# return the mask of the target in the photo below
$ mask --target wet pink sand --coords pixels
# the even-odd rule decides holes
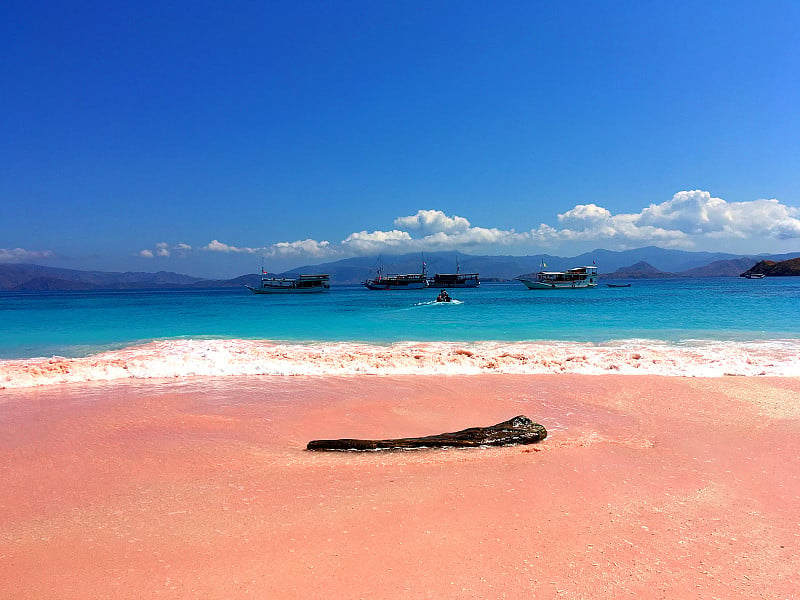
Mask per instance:
[[[464,377],[256,377],[49,387],[0,393],[0,598],[303,598],[793,598],[800,588],[800,379],[727,377],[711,379],[646,376],[480,376]],[[311,453],[303,449],[314,438],[423,436],[502,421],[521,413],[548,427],[549,439],[536,445],[504,448],[364,453]]]

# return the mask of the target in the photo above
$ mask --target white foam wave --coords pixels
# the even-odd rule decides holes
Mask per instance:
[[[678,344],[645,340],[628,340],[603,344],[560,342],[477,342],[473,343],[433,342],[420,343],[408,342],[385,345],[354,343],[322,343],[296,344],[246,340],[172,340],[154,342],[80,358],[59,357],[0,361],[0,388],[21,388],[66,383],[124,379],[168,378],[196,376],[259,375],[469,375],[486,373],[519,374],[575,373],[588,375],[609,373],[714,377],[728,375],[800,376],[800,340],[781,340],[746,342],[685,341]]]
[[[569,373],[592,375],[604,373],[717,377],[725,375],[766,375],[791,377],[800,376],[800,340],[779,340],[748,342],[687,341],[676,344],[645,340],[628,340],[598,345],[567,342],[428,342],[422,343],[406,342],[387,345],[348,343],[291,344],[248,340],[174,340],[154,342],[80,358],[59,357],[0,361],[0,388],[21,388],[53,384],[134,378],[138,379],[201,376],[247,375],[470,375],[483,373],[536,374]]]

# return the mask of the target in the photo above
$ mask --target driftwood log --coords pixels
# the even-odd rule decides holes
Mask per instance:
[[[495,446],[530,444],[544,439],[548,435],[545,427],[521,415],[507,421],[486,427],[474,427],[455,432],[422,437],[377,440],[363,439],[313,440],[307,444],[307,450],[322,451],[362,451],[425,448]]]

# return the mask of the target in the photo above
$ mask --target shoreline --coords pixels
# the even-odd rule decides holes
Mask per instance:
[[[726,376],[800,376],[800,339],[786,339],[746,341],[685,340],[679,343],[654,340],[629,339],[602,343],[551,341],[504,342],[401,342],[386,344],[344,342],[289,343],[266,340],[220,339],[183,339],[154,341],[76,358],[59,357],[0,360],[0,390],[99,381],[163,379],[202,376],[349,376],[368,375],[391,376],[417,375],[432,376],[442,375],[469,376],[488,374],[532,375],[561,374],[593,375],[608,374],[717,377]]]
[[[6,516],[0,526],[0,598],[250,597],[313,598],[623,597],[788,598],[800,585],[795,562],[800,546],[800,485],[795,460],[800,450],[800,378],[582,375],[541,375],[276,377],[214,377],[63,385],[4,391],[0,409],[0,508]],[[502,448],[318,454],[303,450],[310,439],[349,437],[384,438],[432,434],[499,422],[522,413],[548,428],[548,439],[533,445]]]

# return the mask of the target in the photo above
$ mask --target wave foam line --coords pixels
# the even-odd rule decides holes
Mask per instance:
[[[749,342],[688,341],[677,343],[642,340],[628,340],[603,344],[564,342],[484,342],[466,343],[444,342],[420,343],[406,342],[383,346],[357,343],[328,343],[290,344],[245,340],[174,340],[154,342],[80,358],[58,357],[0,361],[0,389],[23,388],[55,384],[125,379],[170,378],[196,376],[288,375],[469,375],[487,373],[514,374],[542,374],[569,373],[589,375],[607,373],[714,377],[728,375],[800,376],[800,340],[780,340]]]

